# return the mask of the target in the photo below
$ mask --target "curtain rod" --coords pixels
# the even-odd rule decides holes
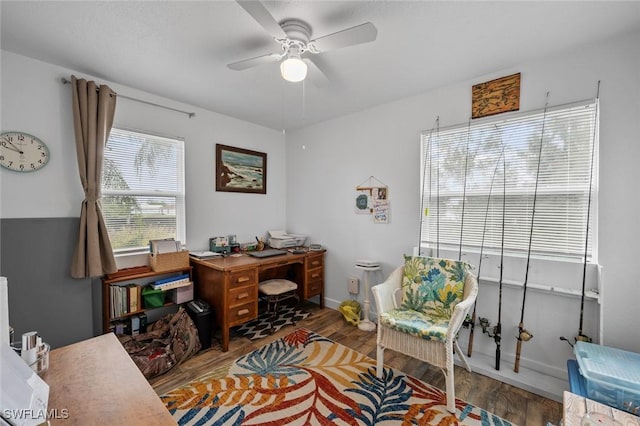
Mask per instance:
[[[165,109],[185,114],[190,118],[194,118],[196,114],[194,112],[190,112],[170,107],[166,106],[140,99],[136,98],[130,97],[113,92],[116,96],[122,98],[133,101]],[[62,84],[71,84],[71,81],[62,76],[61,80]]]

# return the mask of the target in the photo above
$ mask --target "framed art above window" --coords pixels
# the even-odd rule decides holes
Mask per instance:
[[[216,144],[216,191],[250,193],[266,194],[267,176],[267,154],[246,149]]]

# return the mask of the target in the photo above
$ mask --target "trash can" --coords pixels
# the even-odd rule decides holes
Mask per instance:
[[[208,303],[202,300],[195,300],[186,304],[188,313],[192,319],[197,329],[201,345],[201,349],[207,349],[211,347],[212,339],[212,323],[213,319],[212,310]]]

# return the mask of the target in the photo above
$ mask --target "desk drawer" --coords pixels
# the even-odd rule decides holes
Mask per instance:
[[[231,307],[239,305],[257,301],[258,294],[258,289],[256,285],[248,285],[250,286],[234,287],[230,288],[229,292],[227,296],[228,304]]]
[[[321,280],[317,281],[313,281],[308,283],[307,285],[306,298],[312,297],[317,295],[321,295],[323,292],[323,286],[324,282]]]
[[[324,281],[324,269],[320,268],[318,269],[311,269],[306,272],[306,282],[311,283],[309,282],[316,281]]]
[[[322,268],[324,265],[324,254],[319,254],[314,256],[310,256],[307,260],[307,269]]]
[[[230,308],[228,314],[229,326],[232,326],[244,323],[257,317],[257,303],[258,302],[254,301],[246,304]]]
[[[258,277],[256,269],[248,269],[246,270],[238,271],[229,273],[229,288],[231,289],[238,286],[257,286],[258,282]]]

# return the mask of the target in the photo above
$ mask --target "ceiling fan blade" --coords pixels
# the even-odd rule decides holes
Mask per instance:
[[[363,24],[330,34],[311,41],[309,44],[314,46],[319,52],[324,52],[354,45],[370,42],[375,40],[377,36],[377,29],[372,23],[368,22]]]
[[[260,1],[252,0],[236,0],[239,5],[248,13],[274,38],[286,38],[287,36],[276,20],[273,17]]]
[[[327,76],[310,57],[305,57],[303,60],[307,65],[309,69],[307,79],[311,81],[316,87],[321,88],[328,86],[330,82]]]
[[[260,65],[278,61],[281,59],[280,55],[274,54],[268,54],[240,61],[226,65],[231,69],[234,70],[242,70],[246,69]]]

